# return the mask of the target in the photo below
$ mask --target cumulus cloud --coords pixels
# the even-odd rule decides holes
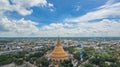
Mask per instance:
[[[34,6],[39,7],[45,7],[43,6],[53,7],[53,4],[49,3],[45,0],[0,0],[0,12],[9,11],[15,11],[19,13],[19,14],[23,16],[29,15],[34,11],[30,8],[32,7],[36,7]]]
[[[10,12],[15,11],[18,13],[23,16],[29,15],[34,11],[30,8],[33,7],[53,7],[53,4],[49,3],[45,0],[0,0],[0,36],[29,36],[33,35],[33,36],[37,35],[36,36],[41,34],[40,32],[42,31],[38,30],[41,28],[37,26],[39,24],[36,22],[34,22],[30,20],[25,20],[24,18],[22,19],[17,20],[13,19],[10,19],[6,16],[4,14],[5,11],[12,11]]]
[[[59,36],[57,35],[64,36],[119,36],[120,32],[120,30],[115,30],[118,29],[119,29],[120,25],[120,20],[114,21],[116,20],[112,20],[104,19],[103,20],[99,22],[89,23],[90,22],[82,23],[73,24],[71,23],[53,23],[49,25],[45,26],[42,27],[42,31],[45,32],[47,32],[45,33],[53,36]]]
[[[7,35],[16,36],[20,36],[18,35],[23,36],[27,35],[26,36],[34,35],[39,32],[38,26],[37,28],[38,23],[28,20],[21,19],[19,20],[9,20],[8,18],[4,17],[5,18],[1,18],[0,21],[0,35],[9,36]],[[15,33],[13,34],[10,33]]]
[[[49,30],[49,31],[46,31],[46,35],[47,33],[48,32],[48,34],[49,34],[57,36],[57,35],[66,36],[120,36],[120,30],[118,30],[120,26],[120,20],[116,19],[118,20],[114,19],[108,19],[110,18],[119,17],[120,15],[120,2],[116,3],[112,0],[109,1],[103,5],[95,9],[97,10],[90,12],[89,12],[84,15],[79,17],[69,18],[65,19],[64,22],[66,23],[53,23],[49,25],[45,26],[43,26],[44,31],[45,30]],[[100,20],[98,21],[93,21],[95,20]],[[78,22],[76,23],[73,22]],[[56,33],[58,34],[55,34]]]

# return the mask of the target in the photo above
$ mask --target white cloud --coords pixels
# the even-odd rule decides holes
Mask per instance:
[[[12,10],[8,0],[0,0],[0,14],[1,14],[6,10],[10,10],[11,11]]]
[[[115,0],[108,0],[105,4],[99,7],[99,9],[109,7],[110,5],[115,3]]]
[[[54,12],[54,9],[50,8],[50,11],[53,12]]]
[[[59,29],[63,28],[63,24],[61,23],[50,23],[52,24],[48,25],[42,27],[44,31],[45,30],[54,30],[52,29],[56,30],[54,29]]]
[[[120,20],[114,21],[116,20],[112,20],[104,19],[103,20],[99,22],[89,23],[90,22],[82,23],[75,23],[77,24],[69,23],[51,23],[50,25],[46,25],[42,27],[37,27],[38,23],[30,21],[31,20],[26,20],[22,19],[18,20],[10,20],[7,18],[1,18],[0,25],[0,35],[3,36],[59,36],[57,35],[62,36],[119,36],[120,32],[119,28],[120,26]]]
[[[54,5],[52,3],[48,3],[48,5],[50,12],[54,12]]]
[[[107,7],[106,4],[101,7],[103,8],[96,9],[96,11],[89,12],[86,14],[82,16],[73,18],[68,18],[63,21],[68,22],[84,22],[94,20],[107,18],[111,17],[111,18],[116,16],[120,16],[120,2],[112,4],[110,4],[108,5],[107,3]],[[106,7],[104,7],[105,5]]]
[[[38,23],[30,21],[31,20],[26,20],[22,19],[18,20],[9,20],[8,18],[4,17],[5,18],[1,18],[0,21],[0,33],[1,37],[2,35],[6,36],[10,35],[11,36],[27,36],[34,35],[39,32],[39,28],[35,25],[38,25]],[[12,34],[11,35],[11,33],[12,33]]]
[[[50,3],[48,3],[49,8],[50,7],[54,7],[54,5]]]
[[[35,6],[40,7],[38,6],[42,7],[46,6],[50,7],[48,6],[52,7],[54,5],[50,3],[46,3],[48,2],[45,0],[10,0],[12,4],[10,4],[9,0],[0,0],[0,12],[9,11],[15,11],[19,13],[19,14],[24,16],[29,15],[34,11],[30,8]]]
[[[57,35],[64,36],[120,36],[120,29],[119,31],[120,24],[120,20],[118,21],[113,20],[103,19],[103,20],[99,22],[89,23],[90,22],[82,23],[73,24],[67,23],[53,23],[49,25],[45,26],[42,27],[42,33],[44,33],[45,31],[46,35],[53,36],[59,36]]]

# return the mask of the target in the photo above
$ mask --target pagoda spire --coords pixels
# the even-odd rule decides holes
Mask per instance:
[[[58,37],[56,46],[61,46],[60,37]]]

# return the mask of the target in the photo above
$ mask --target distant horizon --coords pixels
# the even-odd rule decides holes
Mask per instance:
[[[72,36],[67,37],[69,36],[65,37],[68,38],[72,38],[70,37],[80,38],[78,37],[83,38],[90,38],[88,37],[92,38],[91,37],[95,38],[99,37],[97,38],[101,37],[104,38],[105,37],[109,37],[107,38],[111,37],[109,38],[114,37],[118,37],[116,36],[95,36],[97,37],[93,36],[88,36],[90,37],[86,36],[78,36],[80,37]],[[34,37],[0,37],[1,38],[59,38],[57,37],[56,36],[50,37],[51,36],[45,37],[38,37],[32,36]],[[60,38],[66,38],[63,36],[61,37]],[[118,38],[120,37],[119,35]]]

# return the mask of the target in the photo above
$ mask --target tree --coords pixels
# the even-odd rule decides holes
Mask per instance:
[[[22,65],[23,64],[23,60],[21,59],[17,59],[13,62],[17,65]]]
[[[4,54],[0,55],[0,65],[3,65],[8,64],[13,62],[13,58],[11,54]]]
[[[71,64],[71,60],[65,60],[63,61],[62,61],[60,65],[62,66],[60,67],[73,67],[72,62]]]
[[[91,64],[85,64],[82,66],[87,67],[95,67]]]
[[[106,63],[102,62],[98,65],[101,67],[108,67],[110,66]]]
[[[109,65],[111,66],[109,67],[118,67],[117,64],[113,63]]]
[[[78,60],[80,59],[80,53],[78,52],[76,53],[75,53],[73,57]]]

